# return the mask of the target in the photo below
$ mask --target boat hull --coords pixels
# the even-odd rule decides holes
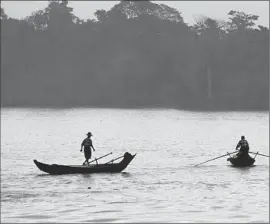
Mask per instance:
[[[241,157],[231,157],[226,160],[229,161],[230,161],[233,166],[238,167],[246,167],[251,166],[255,163],[255,159],[251,157],[248,155],[249,156]]]
[[[86,166],[79,165],[77,166],[69,165],[47,164],[39,162],[36,160],[34,160],[35,165],[42,171],[52,175],[69,174],[80,174],[101,173],[117,173],[121,172],[126,168],[136,155],[136,154],[132,155],[129,153],[125,153],[123,159],[118,163],[112,164],[114,163],[101,164]]]

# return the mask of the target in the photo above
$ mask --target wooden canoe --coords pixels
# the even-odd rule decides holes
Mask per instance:
[[[228,158],[227,161],[230,161],[233,166],[238,167],[246,167],[251,166],[255,163],[255,159],[251,157],[248,154],[247,156],[233,157]]]
[[[68,165],[48,164],[42,163],[36,160],[34,160],[35,165],[42,171],[52,175],[67,174],[79,174],[100,173],[116,173],[121,172],[126,168],[136,155],[137,154],[131,155],[130,153],[126,152],[124,155],[122,160],[118,163],[112,163],[98,164],[86,166],[80,165]]]

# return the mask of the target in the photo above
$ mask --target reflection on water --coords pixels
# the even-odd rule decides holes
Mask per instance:
[[[244,132],[252,147],[264,154],[269,154],[269,122],[267,113],[215,113],[183,112],[175,110],[109,110],[104,109],[48,110],[2,110],[1,157],[1,201],[2,205],[1,222],[139,222],[228,222],[269,222],[269,162],[267,158],[257,156],[255,166],[246,168],[235,168],[230,165],[226,157],[195,167],[194,165],[234,150],[236,142]],[[96,149],[94,156],[98,157],[112,151],[114,158],[122,155],[126,151],[138,154],[124,172],[115,174],[79,174],[52,176],[40,172],[33,162],[34,158],[46,163],[67,164],[74,165],[83,163],[83,154],[79,152],[81,141],[89,130],[94,133],[93,141]],[[106,158],[100,162],[108,162]]]
[[[120,174],[124,177],[128,178],[132,177],[132,174],[127,172],[123,172]]]

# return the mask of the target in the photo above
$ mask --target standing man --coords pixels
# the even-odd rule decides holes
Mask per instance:
[[[95,151],[95,150],[92,143],[91,136],[92,136],[91,132],[88,132],[87,134],[87,138],[85,138],[81,144],[81,150],[80,150],[82,153],[82,149],[84,146],[84,155],[86,160],[84,161],[83,165],[85,165],[87,163],[89,166],[89,160],[91,157],[91,146],[94,151]]]

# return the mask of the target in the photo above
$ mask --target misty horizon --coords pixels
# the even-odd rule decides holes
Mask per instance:
[[[141,2],[121,2],[109,10],[96,10],[97,21],[90,20],[86,21],[81,20],[73,13],[73,9],[68,2],[49,2],[45,10],[37,11],[30,16],[19,20],[10,18],[1,7],[1,24],[2,28],[1,41],[2,64],[1,68],[2,86],[2,106],[9,107],[15,106],[30,107],[88,107],[145,108],[149,107],[206,110],[269,110],[269,29],[259,24],[255,26],[260,16],[231,9],[228,13],[228,20],[221,22],[205,16],[200,18],[195,25],[190,26],[185,23],[185,19],[177,9],[147,1]]]

